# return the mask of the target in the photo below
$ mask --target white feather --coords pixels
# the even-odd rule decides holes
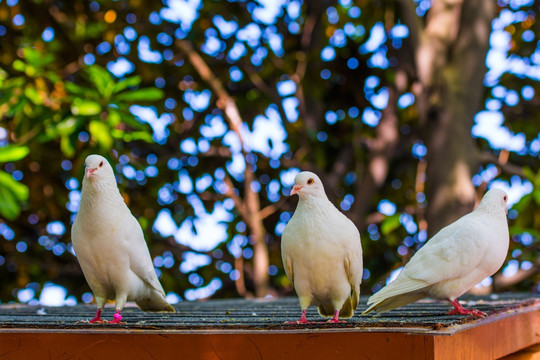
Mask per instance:
[[[165,299],[165,294],[156,274],[141,227],[128,208],[118,189],[112,168],[105,158],[98,155],[89,155],[85,161],[87,172],[93,171],[90,176],[84,176],[79,210],[72,228],[72,243],[85,277],[95,297],[99,308],[103,308],[107,299],[115,300],[117,310],[121,310],[126,301],[135,301],[144,311],[160,311],[175,312]]]
[[[506,217],[506,194],[502,190],[494,189],[487,192],[479,205],[475,210],[442,229],[413,256],[395,280],[368,299],[369,308],[363,314],[373,311],[384,312],[425,297],[453,300],[460,296],[482,280],[496,272],[503,264],[507,254],[509,245],[509,235]]]
[[[297,292],[302,310],[313,304],[319,306],[319,312],[325,316],[333,316],[334,310],[341,310],[340,317],[351,317],[358,303],[359,289],[362,278],[362,253],[360,236],[356,226],[329,201],[325,194],[323,186],[320,180],[315,174],[308,172],[301,172],[295,179],[295,185],[304,187],[298,192],[300,198],[296,211],[284,230],[282,236],[282,258],[287,276]],[[312,184],[308,182],[311,178]]]

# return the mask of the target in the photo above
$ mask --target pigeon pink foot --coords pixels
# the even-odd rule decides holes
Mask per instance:
[[[95,315],[93,319],[88,322],[92,323],[101,323],[105,322],[101,319],[101,314],[102,310],[99,308],[98,308]]]
[[[307,309],[303,310],[302,309],[302,314],[299,320],[295,321],[286,321],[285,324],[310,324],[313,322],[309,322],[307,319]]]
[[[327,321],[329,323],[346,323],[346,321],[344,320],[339,320],[339,310],[335,310],[333,318]]]
[[[113,320],[108,323],[114,324],[118,324],[121,323],[122,318],[121,314],[121,310],[116,310],[116,312],[113,316]]]
[[[487,316],[487,314],[479,310],[473,309],[467,309],[463,308],[457,299],[451,300],[449,298],[449,302],[453,305],[454,309],[448,312],[447,315],[457,315],[455,314],[463,315],[467,315],[471,314],[478,317],[483,317]]]

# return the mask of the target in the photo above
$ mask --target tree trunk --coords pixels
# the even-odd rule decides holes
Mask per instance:
[[[427,188],[426,186],[428,232],[430,236],[466,213],[472,210],[475,199],[475,191],[472,182],[472,177],[478,168],[477,150],[471,132],[474,116],[480,109],[483,90],[483,80],[486,70],[485,63],[495,6],[492,0],[464,1],[433,0],[424,33],[419,33],[418,46],[416,50],[416,69],[420,86],[415,86],[422,132],[422,137],[427,148]]]

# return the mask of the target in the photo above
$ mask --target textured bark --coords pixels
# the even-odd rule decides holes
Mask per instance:
[[[471,135],[474,116],[480,109],[483,87],[483,80],[486,70],[484,62],[489,46],[489,37],[495,12],[495,5],[492,0],[465,1],[435,0],[429,13],[425,29],[421,31],[416,26],[412,34],[417,34],[418,38],[412,41],[419,44],[415,51],[416,68],[418,83],[415,87],[423,140],[427,148],[427,179],[426,196],[428,205],[426,216],[430,236],[464,214],[472,210],[475,199],[475,192],[471,177],[477,171],[479,163],[476,147]]]

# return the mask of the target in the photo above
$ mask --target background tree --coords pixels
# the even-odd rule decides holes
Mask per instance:
[[[441,0],[397,1],[221,1],[173,0],[152,4],[135,1],[9,1],[0,3],[0,159],[0,215],[0,299],[35,302],[47,281],[66,287],[75,299],[91,300],[69,243],[69,230],[78,205],[83,159],[95,151],[108,156],[115,165],[122,194],[145,230],[155,265],[171,301],[216,296],[260,296],[290,293],[291,289],[281,267],[279,237],[296,204],[286,196],[299,169],[316,171],[325,183],[330,199],[352,218],[361,230],[366,264],[363,293],[374,291],[437,230],[472,209],[489,184],[497,183],[510,189],[511,200],[519,201],[510,212],[512,239],[508,262],[502,272],[484,282],[484,288],[538,290],[540,203],[538,164],[540,141],[535,120],[538,85],[537,12],[534,2],[499,1],[447,2]]]

